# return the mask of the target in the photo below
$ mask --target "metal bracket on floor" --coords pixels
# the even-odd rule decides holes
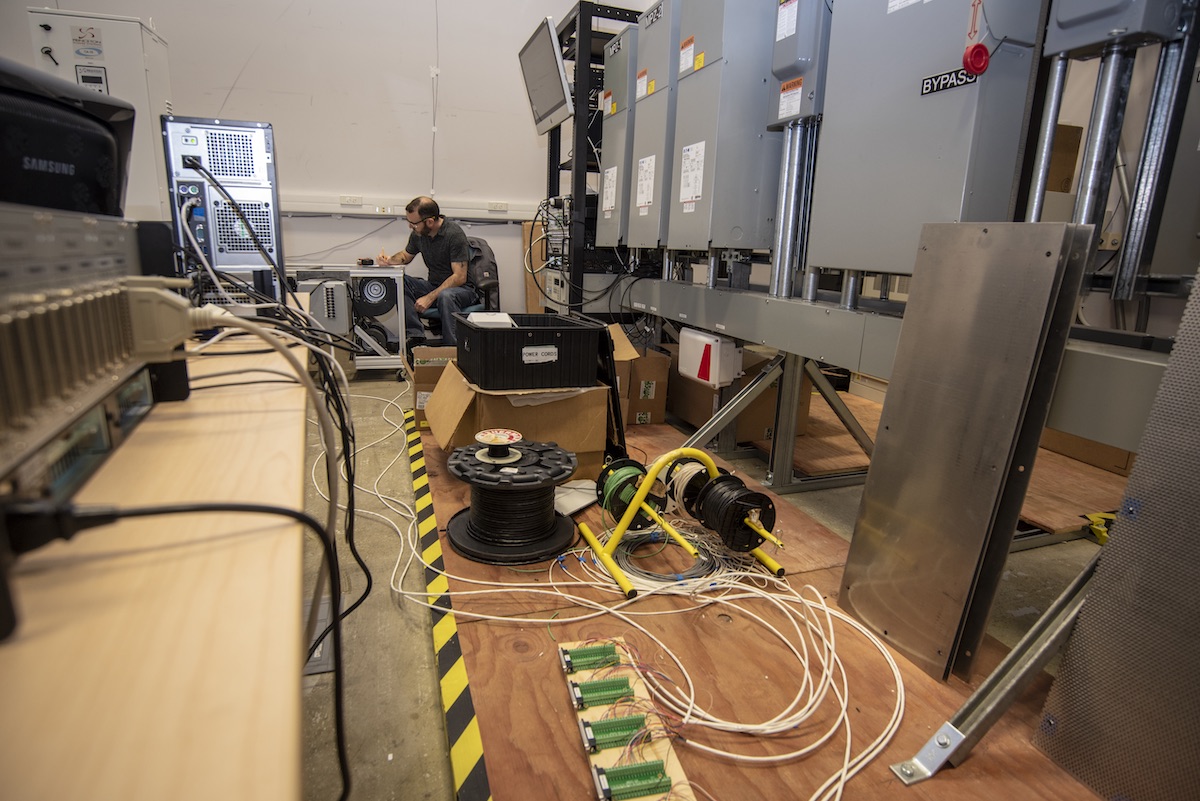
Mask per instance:
[[[957,766],[963,762],[975,746],[1066,642],[1084,602],[1101,552],[1100,550],[956,713],[942,725],[916,756],[891,766],[891,770],[906,785],[912,785],[933,777],[945,765]]]

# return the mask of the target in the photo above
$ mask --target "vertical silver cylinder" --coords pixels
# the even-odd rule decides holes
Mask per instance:
[[[672,277],[672,259],[670,251],[664,249],[662,255],[661,276],[663,281],[669,281]]]
[[[1134,62],[1132,51],[1120,46],[1109,46],[1103,53],[1094,99],[1092,114],[1083,160],[1080,184],[1072,221],[1077,224],[1091,224],[1095,226],[1095,237],[1100,235],[1116,157]]]
[[[802,179],[800,199],[798,206],[798,218],[799,232],[797,248],[798,265],[803,269],[803,285],[801,289],[802,300],[813,302],[817,299],[817,295],[820,271],[808,264],[807,252],[812,206],[812,193],[815,180],[815,172],[820,126],[820,116],[809,119],[805,130],[804,157],[804,171]]]
[[[879,274],[878,278],[879,284],[879,299],[882,301],[886,301],[890,299],[890,288],[892,275],[888,274]]]
[[[720,266],[720,256],[718,251],[710,248],[708,260],[708,273],[706,282],[706,286],[711,289],[716,288]]]
[[[846,270],[843,276],[843,282],[839,306],[844,309],[853,310],[858,308],[863,272],[854,270]]]
[[[1186,102],[1186,92],[1180,92],[1181,82],[1190,79],[1191,70],[1196,61],[1196,37],[1193,24],[1184,40],[1162,44],[1131,206],[1118,265],[1110,295],[1115,300],[1130,300],[1135,296],[1136,284],[1144,265],[1149,265],[1160,220]]]
[[[1064,53],[1054,56],[1052,60],[1033,167],[1033,172],[1027,205],[1026,222],[1039,222],[1044,208],[1045,194],[1048,180],[1053,143],[1069,69],[1069,60]]]
[[[768,294],[773,297],[790,297],[793,279],[792,270],[796,237],[796,208],[797,188],[802,152],[799,146],[803,130],[796,122],[791,122],[785,129],[775,221],[775,234],[773,242],[773,255]]]

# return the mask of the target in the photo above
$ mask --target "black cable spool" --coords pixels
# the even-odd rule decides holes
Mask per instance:
[[[647,472],[645,466],[635,460],[628,458],[620,458],[607,463],[601,470],[596,481],[597,499],[601,507],[617,520],[622,519]],[[640,508],[629,525],[628,530],[640,530],[657,524]],[[665,505],[666,498],[664,493],[654,494],[652,489],[643,502],[657,512],[661,512]]]
[[[775,520],[775,508],[770,498],[763,493],[752,491],[737,477],[730,475],[721,475],[708,482],[699,493],[695,504],[699,513],[696,517],[706,527],[718,533],[725,545],[735,552],[747,552],[759,546],[764,541],[762,536],[745,524],[744,519],[756,510],[759,523],[764,530],[772,531]]]
[[[554,488],[571,477],[577,466],[576,456],[553,443],[523,442],[515,431],[489,430],[476,435],[477,444],[455,449],[447,463],[450,474],[471,485],[471,505],[453,516],[447,525],[448,538],[454,550],[470,560],[490,564],[527,564],[558,556],[569,548],[575,536],[574,522],[554,509]]]

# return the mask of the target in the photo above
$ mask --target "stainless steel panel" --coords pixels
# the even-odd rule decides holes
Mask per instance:
[[[929,222],[1011,220],[1028,102],[1026,90],[1034,65],[1028,48],[1009,41],[995,49],[988,72],[971,82],[961,71],[965,31],[970,19],[969,3],[911,3],[888,13],[888,2],[838,4],[831,28],[824,114],[815,179],[808,261],[815,266],[871,272],[910,273],[922,225]],[[1038,20],[1040,0],[988,1],[988,17]],[[922,94],[926,79],[947,74],[944,90]],[[887,54],[886,66],[862,53]]]
[[[1131,473],[1112,538],[1101,553],[1091,590],[1070,638],[1033,742],[1102,798],[1165,801],[1196,798],[1200,788],[1200,763],[1195,745],[1200,728],[1200,600],[1196,590],[1197,565],[1200,561],[1200,539],[1196,536],[1195,512],[1200,498],[1200,356],[1200,298],[1193,294],[1186,308],[1171,358],[1143,436],[1141,453]]]
[[[901,319],[872,314],[865,317],[865,334],[863,340],[859,372],[878,378],[887,380],[892,374],[897,345],[901,330]]]
[[[1098,54],[1108,43],[1120,42],[1134,44],[1177,38],[1182,4],[1175,0],[1109,0],[1105,3],[1094,0],[1054,0],[1047,25],[1044,49],[1046,55],[1069,53],[1075,56]]]
[[[1057,223],[1029,224],[929,224],[924,230],[887,400],[882,413],[875,449],[845,571],[840,603],[922,669],[940,679],[948,675],[956,655],[971,657],[981,609],[985,618],[1019,510],[1011,495],[1023,495],[1069,323],[1090,228]]]

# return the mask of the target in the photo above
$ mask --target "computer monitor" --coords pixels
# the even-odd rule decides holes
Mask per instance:
[[[552,18],[546,17],[539,25],[519,53],[521,67],[537,132],[543,134],[558,126],[573,115],[573,104],[558,37]]]

